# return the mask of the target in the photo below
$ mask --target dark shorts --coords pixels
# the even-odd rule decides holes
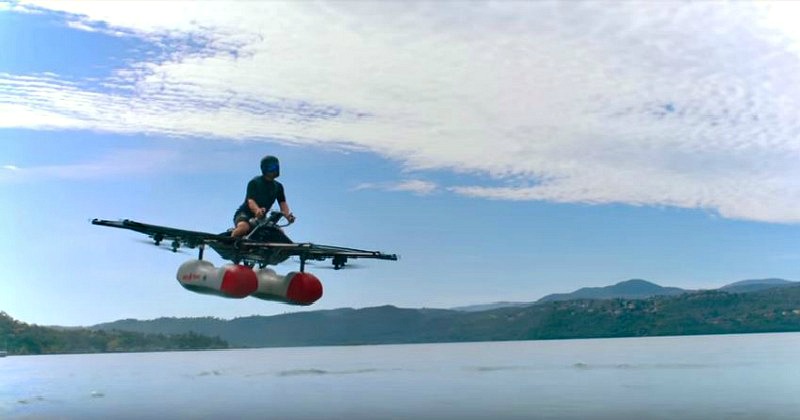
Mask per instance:
[[[234,223],[234,226],[243,221],[249,223],[249,221],[253,216],[248,214],[244,212],[236,212],[234,215],[233,219]]]

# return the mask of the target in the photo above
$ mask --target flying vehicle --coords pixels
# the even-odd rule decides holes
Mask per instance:
[[[306,262],[331,259],[334,269],[343,269],[351,259],[374,259],[395,261],[399,258],[394,254],[343,247],[293,242],[282,230],[291,223],[278,225],[283,213],[272,211],[268,217],[250,220],[252,228],[248,235],[240,238],[232,237],[229,231],[218,234],[180,229],[142,223],[127,219],[114,221],[110,220],[94,219],[90,222],[95,225],[126,229],[145,234],[159,247],[166,240],[169,250],[176,252],[181,248],[198,249],[198,257],[185,262],[179,267],[176,278],[183,287],[194,292],[232,298],[243,298],[248,296],[295,305],[310,305],[322,297],[322,284],[316,276],[305,271]],[[278,274],[267,266],[281,264],[291,257],[299,257],[299,271],[292,271],[285,275]],[[202,258],[207,245],[224,259],[232,262],[219,268]]]

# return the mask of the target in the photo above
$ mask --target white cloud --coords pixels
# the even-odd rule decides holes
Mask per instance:
[[[69,21],[66,23],[69,28],[90,32],[98,32],[97,28],[93,27],[92,26],[80,21]]]
[[[580,2],[421,3],[357,2],[351,3],[203,2],[46,2],[20,3],[62,12],[73,28],[134,36],[171,48],[171,53],[117,69],[100,89],[52,75],[0,75],[0,127],[67,128],[229,138],[278,139],[285,142],[328,144],[370,150],[404,162],[410,170],[443,169],[490,174],[496,186],[455,186],[450,189],[459,194],[500,199],[672,206],[709,209],[727,217],[780,222],[800,222],[800,120],[800,34],[797,30],[798,7],[792,3]]]
[[[410,192],[419,195],[429,195],[437,191],[438,187],[437,184],[429,181],[419,180],[403,180],[405,181],[393,182],[371,183],[362,183],[355,187],[355,190],[374,189],[388,191]]]

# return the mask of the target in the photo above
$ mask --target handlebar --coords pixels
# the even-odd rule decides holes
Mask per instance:
[[[278,221],[285,216],[281,212],[275,211],[270,211],[269,216],[259,219],[254,217],[249,220],[250,225],[254,227],[268,226],[272,226],[282,228],[290,225],[294,222],[287,220],[287,223],[282,225],[278,225]]]

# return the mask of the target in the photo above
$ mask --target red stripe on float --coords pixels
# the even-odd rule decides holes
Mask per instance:
[[[312,274],[303,272],[294,275],[290,281],[287,291],[287,299],[295,303],[303,305],[310,305],[321,297],[323,292],[322,285],[318,278]]]
[[[242,265],[225,266],[225,270],[220,288],[220,290],[228,296],[238,298],[242,298],[248,296],[256,291],[258,286],[258,281],[256,273],[250,268]]]

